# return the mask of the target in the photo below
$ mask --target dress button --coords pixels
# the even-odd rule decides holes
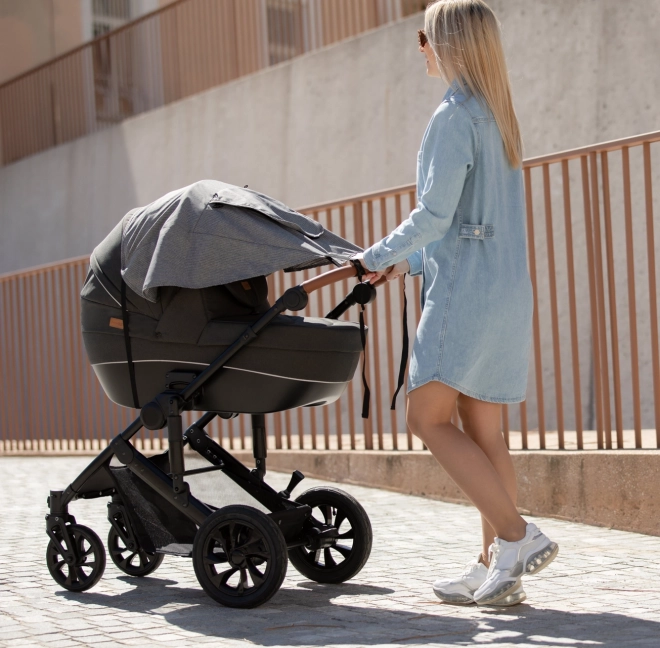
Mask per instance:
[[[479,235],[480,234],[480,230],[479,229],[475,229],[473,233],[476,235]]]

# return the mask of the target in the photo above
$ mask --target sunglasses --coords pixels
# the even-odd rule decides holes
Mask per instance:
[[[428,40],[424,30],[420,29],[417,31],[419,46],[423,48],[427,44]]]

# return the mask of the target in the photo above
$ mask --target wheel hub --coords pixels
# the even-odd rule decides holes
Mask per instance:
[[[234,567],[241,567],[245,566],[246,562],[245,556],[242,551],[236,549],[231,552],[229,559],[230,564]]]

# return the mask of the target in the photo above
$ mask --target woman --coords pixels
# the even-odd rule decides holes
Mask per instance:
[[[426,57],[427,75],[444,79],[451,86],[427,127],[417,159],[417,205],[408,218],[385,238],[358,255],[371,283],[385,274],[389,281],[407,272],[423,276],[422,315],[412,353],[409,372],[407,422],[482,515],[483,551],[457,578],[436,581],[432,588],[441,600],[455,604],[513,605],[525,599],[520,576],[537,572],[553,560],[559,548],[534,525],[526,523],[516,510],[516,483],[513,465],[500,430],[501,404],[525,400],[533,309],[532,290],[526,262],[524,197],[521,166],[522,146],[496,17],[482,0],[439,0],[426,7],[425,30],[419,31],[420,49]],[[456,404],[466,433],[450,422]]]

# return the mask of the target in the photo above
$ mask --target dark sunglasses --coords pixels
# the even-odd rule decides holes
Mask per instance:
[[[419,46],[423,48],[426,44],[427,44],[428,40],[424,30],[420,29],[417,31]]]

